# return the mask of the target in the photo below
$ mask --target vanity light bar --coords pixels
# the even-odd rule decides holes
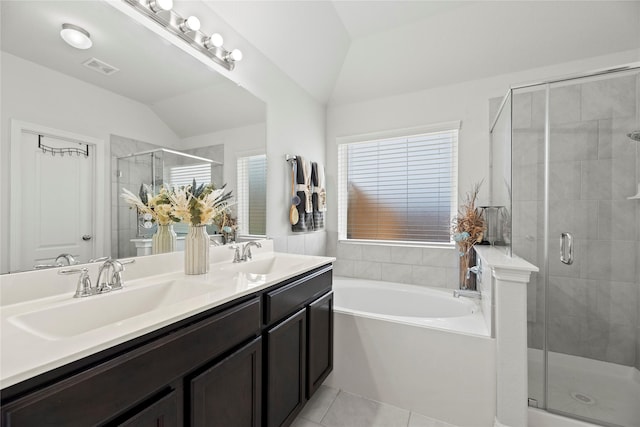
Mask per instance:
[[[222,47],[222,38],[219,34],[207,35],[200,31],[200,24],[198,18],[193,16],[184,18],[171,9],[172,2],[165,0],[122,0],[141,13],[162,26],[172,34],[178,37],[206,56],[210,58],[217,64],[229,70],[233,70],[236,62],[242,60],[242,53],[237,49],[229,51]]]

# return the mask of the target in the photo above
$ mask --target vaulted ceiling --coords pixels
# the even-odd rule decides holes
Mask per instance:
[[[321,103],[340,104],[409,92],[537,67],[640,48],[640,1],[408,1],[404,0],[386,1],[293,1],[217,1],[205,0],[208,6],[232,26],[295,81]]]

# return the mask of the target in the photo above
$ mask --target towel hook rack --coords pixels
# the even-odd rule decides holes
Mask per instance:
[[[51,153],[53,157],[57,154],[64,156],[65,153],[70,155],[75,154],[78,156],[83,155],[87,158],[89,155],[89,145],[82,143],[77,143],[84,146],[84,149],[74,148],[76,147],[71,147],[57,148],[48,146],[42,143],[43,135],[39,134],[38,137],[38,148],[41,149],[44,154]]]

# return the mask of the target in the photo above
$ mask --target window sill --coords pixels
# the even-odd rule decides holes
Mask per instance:
[[[338,239],[338,243],[342,244],[353,245],[367,245],[372,246],[395,247],[410,247],[419,248],[442,249],[455,249],[455,243],[439,243],[427,242],[423,243],[417,242],[403,242],[381,241],[366,240],[346,239]]]

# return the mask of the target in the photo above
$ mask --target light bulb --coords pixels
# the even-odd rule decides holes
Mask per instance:
[[[200,28],[200,22],[198,18],[194,16],[191,16],[187,18],[183,20],[183,21],[179,26],[179,27],[181,31],[186,33],[192,31],[198,31]]]
[[[84,29],[78,26],[71,24],[66,23],[62,25],[62,29],[60,33],[63,40],[70,45],[75,48],[84,50],[89,48],[92,46],[92,42],[90,38],[90,34]]]
[[[225,56],[225,60],[228,62],[237,62],[242,60],[243,56],[242,52],[238,49],[234,49]]]
[[[172,9],[173,7],[173,0],[152,0],[149,2],[149,6],[152,11],[156,13],[163,11],[168,11]]]
[[[204,40],[204,45],[206,49],[218,48],[222,46],[224,41],[221,35],[217,33],[214,33],[214,34]]]

